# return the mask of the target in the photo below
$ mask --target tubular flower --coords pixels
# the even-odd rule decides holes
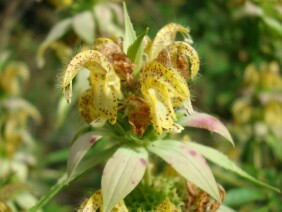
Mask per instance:
[[[61,83],[68,102],[71,100],[72,89],[72,80],[82,66],[86,68],[90,71],[89,82],[91,87],[83,93],[79,102],[79,109],[81,114],[85,121],[93,126],[101,126],[107,121],[115,125],[118,109],[119,107],[121,111],[126,116],[130,125],[131,129],[138,137],[142,137],[150,122],[158,135],[165,131],[176,133],[182,132],[183,127],[175,123],[176,119],[174,108],[183,106],[190,115],[193,111],[190,98],[190,92],[186,80],[193,80],[199,71],[199,59],[197,53],[187,41],[189,38],[189,29],[173,23],[165,26],[158,32],[154,40],[142,43],[139,39],[128,48],[135,48],[139,41],[141,47],[135,51],[131,49],[127,51],[128,55],[123,52],[121,43],[105,38],[99,38],[95,40],[93,50],[84,51],[76,55],[71,61],[63,75]],[[137,61],[137,53],[140,49],[144,49],[144,53],[147,57],[147,61]],[[178,32],[184,35],[186,42],[175,41],[175,37]],[[138,74],[139,70],[132,72],[143,62],[143,66]],[[130,61],[135,61],[135,65]],[[124,101],[120,101],[124,97]]]
[[[153,126],[159,135],[162,133],[163,129],[176,133],[181,131],[183,129],[180,125],[176,124],[172,121],[177,119],[173,108],[175,106],[179,106],[182,102],[186,109],[189,114],[193,111],[191,104],[190,97],[190,93],[187,85],[184,78],[180,74],[176,69],[172,68],[167,68],[158,62],[152,61],[145,66],[141,74],[141,91],[145,99],[148,103],[150,107],[151,117]]]
[[[112,64],[114,68],[114,69],[118,75],[122,80],[126,80],[128,83],[131,79],[131,75],[133,71],[133,65],[129,59],[121,49],[120,46],[115,43],[111,40],[106,38],[99,38],[95,40],[94,45],[94,49],[100,52],[106,56]]]
[[[185,79],[194,79],[197,74],[199,70],[199,58],[197,53],[188,43],[179,41],[176,41],[172,44],[171,44],[162,50],[155,59],[154,61],[161,63],[165,66],[169,68],[169,67],[173,67],[177,69]],[[187,55],[189,58],[189,63],[187,60]]]
[[[89,79],[91,87],[83,93],[79,103],[80,112],[85,121],[92,124],[94,126],[100,126],[104,124],[108,119],[111,124],[115,124],[116,120],[118,102],[117,100],[122,98],[122,94],[120,88],[120,79],[116,73],[111,63],[106,56],[99,52],[95,50],[88,50],[82,52],[78,54],[72,59],[62,77],[61,82],[67,101],[70,102],[72,93],[72,80],[76,75],[81,68],[84,67],[90,71],[90,75]]]
[[[194,49],[186,42],[174,42],[177,31],[188,34],[188,30],[177,24],[169,24],[159,31],[149,50],[151,56],[158,55],[155,59],[145,65],[141,73],[141,91],[150,108],[150,113],[152,124],[159,135],[165,130],[174,133],[180,132],[183,128],[179,125],[175,123],[176,117],[174,110],[174,107],[183,105],[189,115],[193,112],[190,96],[190,92],[185,79],[194,79],[198,72],[199,68],[199,60],[198,55]],[[159,46],[161,44],[165,45],[162,50]],[[189,62],[186,57],[189,56]]]
[[[183,35],[185,39],[190,40],[189,31],[189,29],[182,26],[178,24],[172,23],[165,25],[157,34],[151,45],[151,46],[148,50],[148,52],[150,60],[153,60],[159,53],[162,50],[167,46],[168,46],[174,42],[176,37],[177,32],[179,32]]]

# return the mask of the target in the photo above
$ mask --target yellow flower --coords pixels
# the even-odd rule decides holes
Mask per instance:
[[[118,99],[122,99],[122,94],[120,88],[120,79],[116,73],[112,65],[105,55],[97,51],[93,50],[88,50],[82,52],[78,54],[72,59],[64,73],[61,82],[67,101],[70,102],[72,94],[72,80],[76,75],[81,68],[83,67],[87,68],[90,72],[89,80],[91,85],[89,89],[84,92],[80,100],[79,104],[80,108],[80,112],[85,121],[92,124],[94,126],[99,126],[103,125],[107,120],[113,125],[116,121],[117,109],[118,103]]]
[[[176,120],[176,115],[175,115],[173,107],[183,104],[185,108],[189,114],[193,111],[191,104],[190,97],[190,93],[187,85],[185,80],[176,69],[172,68],[169,69],[164,66],[158,62],[152,61],[145,66],[141,74],[141,91],[145,99],[150,107],[150,113],[152,121],[153,126],[159,135],[162,133],[164,129],[171,132],[176,133],[180,132],[183,128],[179,125],[175,124],[173,120]]]
[[[273,100],[269,102],[268,102],[264,110],[264,119],[266,124],[272,129],[277,129],[277,131],[281,131],[282,125],[282,103],[278,101]]]
[[[178,24],[172,23],[165,25],[157,34],[155,38],[151,44],[149,50],[148,48],[148,53],[150,60],[153,60],[158,55],[160,51],[174,42],[177,34],[177,32],[179,32],[183,35],[185,39],[190,41],[189,31],[190,30]]]
[[[186,42],[175,42],[174,40],[177,32],[179,31],[187,35],[188,31],[186,28],[176,24],[169,24],[159,31],[149,50],[149,58],[156,56],[155,60],[150,62],[145,65],[141,73],[141,91],[150,108],[150,114],[152,123],[154,128],[160,135],[164,130],[173,133],[179,133],[183,128],[183,127],[175,123],[176,117],[174,110],[174,107],[181,106],[183,105],[189,115],[193,112],[190,97],[190,92],[185,79],[194,79],[198,72],[199,68],[199,60],[198,55],[194,49]],[[188,62],[187,56],[190,58]]]
[[[261,82],[264,89],[275,90],[277,90],[281,91],[282,89],[282,77],[281,77],[279,64],[275,61],[272,62],[268,64],[262,63],[260,68],[261,72]]]
[[[29,72],[28,68],[24,63],[18,62],[11,62],[6,66],[2,72],[0,71],[1,72],[0,77],[0,90],[1,88],[8,94],[15,95],[19,95],[21,91],[21,82],[26,82],[29,78]]]
[[[119,43],[106,38],[99,38],[95,40],[93,50],[84,51],[76,55],[71,61],[63,75],[61,83],[68,102],[71,100],[72,88],[72,80],[79,70],[84,67],[90,70],[90,88],[84,92],[79,102],[80,112],[85,121],[89,123],[93,126],[101,126],[107,121],[115,125],[117,115],[118,99],[122,99],[121,82],[125,98],[124,104],[119,107],[125,109],[125,114],[128,118],[132,131],[141,138],[150,121],[159,135],[164,131],[175,133],[182,131],[183,127],[175,123],[176,117],[174,110],[175,107],[183,106],[189,115],[193,111],[190,98],[190,92],[186,80],[194,79],[198,72],[199,68],[199,58],[196,52],[188,42],[184,42],[174,41],[177,32],[182,33],[186,39],[189,39],[188,29],[176,24],[168,24],[158,32],[155,38],[145,49],[149,62],[143,66],[140,75],[132,75],[134,67],[129,58],[122,50]]]

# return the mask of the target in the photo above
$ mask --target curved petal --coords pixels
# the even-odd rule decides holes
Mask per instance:
[[[147,63],[142,71],[141,76],[141,82],[142,86],[146,86],[148,83],[148,79],[153,79],[160,82],[166,86],[169,90],[169,92],[172,97],[177,96],[182,98],[183,99],[190,98],[190,94],[188,86],[185,80],[177,70],[172,68],[169,69],[160,63],[153,61],[148,63]]]
[[[81,115],[87,123],[91,123],[91,125],[97,127],[102,126],[108,119],[111,124],[113,124],[116,122],[117,110],[117,104],[118,106],[117,98],[114,91],[105,82],[101,81],[98,81],[94,84],[93,84],[92,88],[84,92],[80,99],[79,104],[79,108]]]
[[[80,53],[75,56],[70,62],[62,76],[61,81],[61,85],[64,89],[64,91],[67,101],[69,102],[71,101],[72,89],[72,81],[80,69],[84,66],[96,74],[102,74],[100,75],[104,77],[104,75],[108,74],[111,76],[117,76],[114,78],[118,78],[119,77],[115,74],[114,69],[110,62],[104,55],[97,51],[93,50],[88,50]]]
[[[162,133],[163,129],[167,130],[173,133],[178,133],[183,129],[181,126],[174,123],[173,119],[176,120],[173,107],[183,105],[189,114],[193,111],[190,99],[190,92],[187,84],[185,80],[177,70],[173,68],[168,68],[157,62],[153,61],[146,64],[141,74],[141,91],[145,99],[150,107],[150,113],[152,121],[153,126],[159,135]]]
[[[143,89],[142,92],[146,101],[148,101],[148,102],[150,106],[150,114],[153,126],[157,133],[160,134],[162,133],[164,129],[173,133],[180,133],[183,128],[179,125],[174,123],[173,118],[176,119],[176,117],[174,113],[167,89],[165,89],[159,82],[159,85],[156,85],[155,88]]]
[[[189,89],[185,80],[177,70],[173,68],[168,69],[164,66],[157,62],[153,61],[147,64],[146,64],[141,74],[141,91],[145,99],[150,107],[150,114],[152,121],[153,126],[159,135],[163,132],[163,129],[171,132],[176,133],[180,132],[183,128],[179,125],[175,124],[173,120],[176,120],[176,118],[173,107],[183,105],[189,114],[193,111],[190,99],[190,93]]]
[[[94,42],[93,48],[98,51],[105,55],[108,58],[112,54],[116,52],[122,52],[121,48],[112,40],[107,38],[97,38]]]
[[[156,61],[162,63],[164,66],[169,67],[171,66],[177,69],[183,76],[188,78],[189,79],[194,79],[198,72],[200,63],[198,54],[197,53],[193,47],[186,42],[181,41],[177,41],[172,44],[168,46],[160,52],[155,60]],[[189,59],[189,64],[186,58],[187,56]]]
[[[157,34],[152,44],[149,57],[150,59],[151,60],[155,58],[162,49],[169,45],[173,43],[176,37],[177,32],[179,32],[183,34],[184,36],[188,38],[189,36],[189,29],[186,28],[178,24],[172,23],[170,23],[163,27]]]

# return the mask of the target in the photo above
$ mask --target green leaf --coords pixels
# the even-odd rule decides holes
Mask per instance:
[[[126,54],[127,53],[128,48],[136,39],[136,34],[135,32],[129,16],[127,11],[126,4],[124,1],[123,3],[124,18],[125,24],[125,34],[123,44],[123,50]]]
[[[273,18],[269,17],[264,17],[262,18],[266,25],[270,28],[275,32],[281,36],[282,36],[282,27],[281,22],[280,22]]]
[[[70,29],[72,20],[70,19],[72,18],[68,18],[56,24],[51,30],[47,36],[47,37],[40,46],[37,55],[37,62],[39,67],[42,67],[44,64],[45,63],[44,58],[44,53],[51,43],[62,37],[66,32],[66,31]]]
[[[200,128],[206,129],[210,131],[215,132],[226,138],[234,147],[234,143],[232,138],[228,130],[227,129],[219,120],[212,116],[205,113],[193,112],[192,114],[187,116],[188,117],[183,118],[183,121],[181,119],[181,123],[183,122],[183,125],[186,126]]]
[[[238,188],[234,189],[228,190],[227,194],[225,198],[224,202],[226,205],[234,207],[235,206],[241,206],[245,204],[260,200],[264,200],[266,197],[264,194],[264,193],[248,188]]]
[[[185,142],[189,147],[193,148],[200,153],[209,160],[218,165],[237,174],[242,177],[247,179],[253,182],[258,185],[265,187],[277,192],[280,192],[280,190],[276,188],[262,182],[258,180],[251,176],[247,173],[241,169],[225,155],[210,147],[208,147],[192,142]]]
[[[87,11],[80,13],[73,17],[73,28],[77,35],[83,39],[86,43],[91,44],[92,44],[94,40],[95,26],[94,18],[91,12],[89,11]]]
[[[170,165],[181,175],[186,179],[194,184],[209,194],[218,201],[221,202],[221,200],[217,185],[213,175],[208,165],[202,155],[198,153],[192,148],[185,143],[173,140],[160,140],[162,141],[157,141],[149,144],[148,149],[160,157],[164,160]]]
[[[81,160],[93,144],[97,142],[102,136],[100,135],[98,135],[93,132],[89,132],[79,137],[73,144],[70,150],[69,157],[68,155],[67,168],[68,176],[70,177],[72,174],[74,170],[80,162]]]
[[[69,178],[69,182],[71,182],[80,176],[84,174],[94,168],[94,166],[95,166],[103,161],[104,161],[111,157],[114,153],[120,146],[121,145],[116,145],[112,147],[103,151],[96,153],[95,155],[80,163],[76,169],[74,170],[73,175]]]
[[[142,61],[143,51],[144,53],[144,48],[142,44],[143,38],[147,35],[149,28],[147,27],[143,33],[139,35],[135,41],[129,47],[127,52],[127,56],[129,57],[132,62],[136,64],[135,71],[138,71],[140,69]]]
[[[114,206],[128,195],[138,184],[141,180],[145,172],[147,164],[148,158],[148,154],[146,150],[142,147],[120,147],[115,153],[108,161],[104,169],[102,179],[102,191],[104,211],[109,212]]]
[[[282,144],[281,140],[277,137],[272,135],[268,135],[265,139],[266,142],[270,147],[275,155],[276,158],[282,162]]]
[[[93,169],[96,165],[109,158],[116,150],[119,146],[118,145],[98,153],[86,160],[80,163],[76,169],[74,171],[71,177],[69,179],[67,173],[63,174],[61,178],[58,179],[57,183],[53,186],[51,188],[48,192],[48,193],[41,197],[39,201],[28,211],[32,212],[36,212],[36,211],[44,206],[50,201],[62,190],[71,183],[86,173]]]

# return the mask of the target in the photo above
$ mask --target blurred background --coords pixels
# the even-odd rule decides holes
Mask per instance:
[[[74,88],[76,94],[72,105],[67,105],[62,97],[62,91],[58,86],[57,78],[72,55],[85,48],[89,48],[96,37],[119,37],[124,33],[122,1],[66,0],[0,0],[0,211],[7,206],[14,211],[26,210],[36,202],[40,196],[46,193],[66,169],[66,162],[70,142],[78,130],[86,126],[79,114],[76,100],[85,85],[85,77],[81,73],[76,80]],[[150,28],[149,34],[152,39],[161,27],[170,22],[175,22],[190,28],[190,32],[201,61],[200,77],[190,85],[195,109],[216,116],[227,125],[236,144],[236,149],[224,144],[221,138],[208,132],[192,129],[186,131],[192,139],[214,147],[222,151],[245,170],[256,178],[282,189],[282,90],[282,1],[278,0],[156,0],[127,0],[127,7],[137,33],[143,32],[146,27]],[[227,193],[225,204],[232,208],[242,211],[282,211],[282,199],[281,195],[254,185],[222,169],[213,167],[213,171],[218,182],[223,185]],[[77,208],[84,198],[100,187],[100,177],[102,165],[88,175],[83,177],[62,192],[45,207],[43,211],[72,211]]]

